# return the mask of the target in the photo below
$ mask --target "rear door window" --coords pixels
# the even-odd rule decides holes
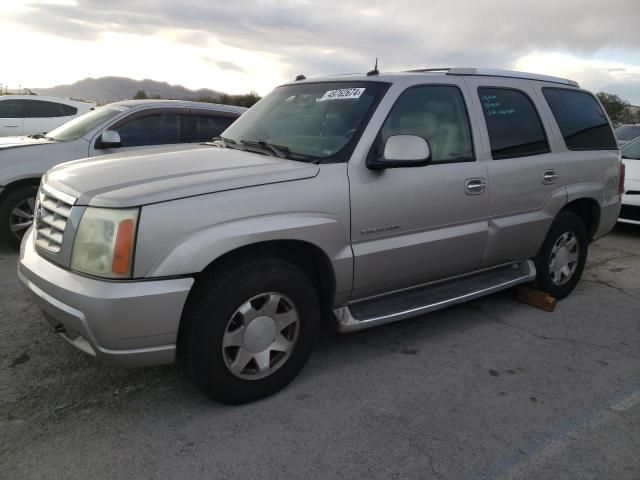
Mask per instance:
[[[71,114],[68,113],[68,108],[74,109],[74,114],[78,111],[74,107],[70,107],[66,105],[55,102],[36,100],[25,100],[26,106],[26,118],[47,118],[67,116]]]
[[[62,109],[62,113],[66,116],[73,116],[77,114],[78,110],[77,108],[69,105],[61,104]]]
[[[24,114],[23,110],[24,102],[23,100],[5,100],[0,102],[0,118],[24,118]]]
[[[230,125],[235,121],[235,118],[220,116],[197,114],[191,116],[194,120],[194,130],[191,142],[204,142],[209,141],[218,136]]]
[[[528,95],[521,91],[509,88],[487,87],[480,87],[478,91],[487,127],[493,159],[505,159],[543,154],[551,152],[543,126],[536,108]]]
[[[596,99],[589,93],[582,91],[559,88],[545,87],[542,91],[550,107],[569,150],[592,150],[617,149],[617,143],[605,113]]]

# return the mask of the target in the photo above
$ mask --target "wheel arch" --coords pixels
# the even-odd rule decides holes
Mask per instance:
[[[600,205],[594,198],[588,197],[581,197],[573,200],[566,204],[561,211],[569,211],[581,218],[585,225],[589,241],[591,241],[598,230],[600,222]]]
[[[220,268],[229,268],[243,259],[255,257],[276,257],[290,262],[303,270],[317,288],[322,304],[332,304],[336,286],[336,277],[330,260],[326,253],[315,244],[302,240],[282,239],[284,240],[271,240],[261,241],[238,247],[225,253],[208,264],[196,277],[196,283],[201,275],[205,275]]]
[[[336,275],[330,259],[320,247],[309,242],[301,240],[268,240],[241,246],[227,252],[212,261],[200,272],[194,275],[195,281],[187,297],[180,322],[178,333],[178,351],[182,352],[185,328],[187,328],[185,319],[189,317],[190,307],[193,298],[199,294],[199,289],[204,282],[201,280],[217,271],[231,268],[243,261],[253,258],[275,257],[289,262],[300,268],[309,278],[316,288],[322,310],[321,315],[324,322],[329,322],[336,289]]]
[[[18,179],[11,182],[4,186],[4,189],[0,193],[0,204],[5,199],[7,195],[15,190],[24,186],[33,186],[37,187],[40,185],[41,177],[26,177],[24,178]]]

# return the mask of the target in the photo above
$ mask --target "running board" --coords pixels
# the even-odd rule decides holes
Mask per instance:
[[[532,281],[536,275],[536,271],[533,261],[529,260],[509,265],[423,286],[353,303],[348,306],[334,310],[337,321],[337,329],[341,332],[351,332],[409,318],[464,302],[512,287],[516,285]]]

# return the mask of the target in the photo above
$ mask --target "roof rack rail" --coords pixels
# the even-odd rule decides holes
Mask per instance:
[[[449,67],[443,67],[441,68],[424,68],[407,70],[404,72],[408,73],[412,73],[431,72],[447,72],[451,70],[451,68]]]
[[[451,68],[446,70],[448,75],[466,75],[489,76],[515,78],[534,80],[549,82],[579,87],[578,82],[568,79],[546,75],[498,69],[484,68]]]

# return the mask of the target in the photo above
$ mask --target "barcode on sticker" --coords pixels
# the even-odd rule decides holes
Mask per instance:
[[[317,100],[318,102],[323,101],[333,100],[350,99],[358,99],[364,92],[366,88],[346,88],[344,89],[330,90],[324,93],[322,97]]]

